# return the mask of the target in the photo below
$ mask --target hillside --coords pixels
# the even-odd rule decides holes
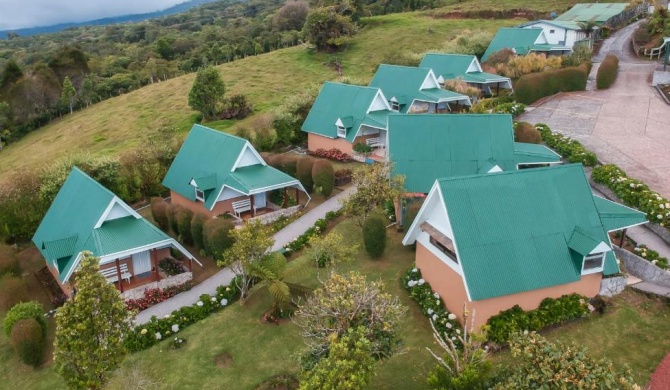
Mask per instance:
[[[220,65],[218,69],[226,83],[227,93],[245,93],[255,107],[255,114],[266,112],[280,103],[283,99],[311,84],[320,84],[324,81],[336,78],[337,74],[324,64],[330,59],[339,58],[344,68],[344,75],[369,79],[385,56],[393,52],[409,50],[419,52],[438,47],[444,42],[466,29],[482,29],[494,32],[498,27],[518,24],[522,20],[480,20],[474,19],[454,20],[436,19],[421,13],[407,13],[368,18],[364,19],[364,26],[347,51],[330,55],[312,53],[308,48],[301,46],[281,50]],[[39,167],[69,153],[88,152],[94,155],[114,155],[137,144],[139,140],[161,126],[175,126],[182,132],[187,131],[194,120],[194,112],[187,106],[187,95],[195,75],[189,74],[147,86],[127,94],[110,99],[70,115],[29,134],[24,138],[0,152],[0,178],[20,169]]]

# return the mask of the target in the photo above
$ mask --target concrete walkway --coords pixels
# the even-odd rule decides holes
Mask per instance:
[[[155,316],[159,318],[172,313],[173,311],[185,306],[190,306],[196,303],[202,294],[207,294],[214,295],[218,286],[227,285],[231,282],[235,275],[230,269],[224,268],[216,274],[189,290],[138,313],[135,319],[135,323],[139,325],[150,321],[151,317]],[[281,230],[274,235],[275,243],[271,251],[276,251],[284,246],[293,239],[301,235],[319,219],[324,218],[327,212],[340,210],[341,206],[340,200],[355,190],[354,187],[350,187],[306,213],[298,219]]]

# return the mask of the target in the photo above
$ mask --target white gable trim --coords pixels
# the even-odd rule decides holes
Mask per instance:
[[[100,264],[107,264],[117,259],[125,258],[137,253],[149,250],[157,249],[161,249],[169,246],[173,246],[182,252],[186,257],[202,266],[202,265],[199,261],[174,239],[170,238],[165,240],[160,241],[150,244],[106,255],[100,257]]]
[[[611,251],[611,248],[605,242],[601,241],[589,254]]]
[[[116,203],[118,204],[127,211],[129,214],[137,219],[142,217],[135,211],[126,204],[121,199],[116,196],[114,196],[101,216],[94,227],[94,229],[100,228],[101,226],[106,220],[110,212]]]
[[[244,146],[240,152],[232,168],[231,167],[231,172],[234,172],[237,168],[245,153],[248,150],[258,159],[259,163],[265,166],[267,165],[263,159],[260,155],[251,144],[247,141],[246,141]]]
[[[472,62],[471,63],[466,71],[466,73],[475,72],[482,72],[482,69],[478,60],[476,56],[473,56]]]
[[[437,88],[439,89],[440,87],[439,83],[435,75],[432,70],[433,69],[429,69],[426,77],[422,83],[419,89],[420,90],[426,89]]]
[[[492,173],[503,172],[499,165],[495,165],[494,167],[490,169],[487,173]]]
[[[223,185],[220,190],[216,197],[216,201],[214,202],[213,202],[212,206],[207,209],[210,211],[212,211],[221,196],[222,193],[225,188],[230,188],[244,195],[248,195],[250,194],[246,193],[245,192],[228,185]]]
[[[541,30],[540,33],[534,43],[537,44],[549,44],[546,36],[544,30]]]
[[[391,108],[381,90],[379,88],[373,100],[367,110],[366,113],[367,114],[373,111],[378,111],[387,110],[391,111]],[[373,110],[373,107],[379,103],[381,103],[384,107],[383,109],[379,109]]]
[[[195,179],[192,178],[189,183],[189,185],[190,185],[197,188],[198,186],[195,180]]]
[[[335,125],[336,127],[340,127],[344,128],[344,125],[341,119],[341,118],[338,117],[337,122],[336,120]]]
[[[75,259],[73,265],[63,279],[63,283],[67,282],[70,278],[78,266],[83,256],[83,252],[80,252]],[[54,262],[56,269],[58,269],[57,262]]]

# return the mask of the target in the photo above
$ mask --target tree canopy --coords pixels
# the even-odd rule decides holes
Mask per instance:
[[[216,117],[222,109],[222,105],[224,101],[225,86],[218,71],[213,67],[207,67],[198,71],[194,82],[188,97],[188,104],[193,109],[201,112],[206,119],[211,119]]]

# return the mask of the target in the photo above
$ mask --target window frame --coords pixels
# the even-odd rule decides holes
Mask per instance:
[[[342,126],[336,126],[337,130],[337,136],[341,138],[346,138],[346,128]]]
[[[436,248],[456,263],[459,264],[456,254],[448,248],[435,239],[432,235],[428,234],[429,238],[429,242]]]
[[[597,269],[601,269],[604,267],[605,253],[606,252],[599,252],[595,253],[591,253],[583,257],[583,263],[582,272],[587,271],[592,271]],[[587,267],[587,262],[594,262],[595,260],[599,260],[599,265],[597,266],[591,266]]]
[[[203,202],[205,201],[204,196],[204,191],[203,191],[196,187],[194,187],[195,193],[195,199]]]
[[[400,104],[397,102],[391,101],[391,109],[394,111],[399,112],[400,108]]]

